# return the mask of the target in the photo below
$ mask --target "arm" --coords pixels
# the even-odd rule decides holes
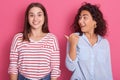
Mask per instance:
[[[108,56],[107,57],[107,61],[106,59],[107,63],[106,61],[107,65],[106,64],[107,67],[108,76],[109,80],[113,80],[112,73],[111,58],[110,53],[110,46],[108,41],[106,39],[107,43],[107,50],[106,48]]]
[[[66,66],[70,71],[74,71],[76,66],[78,66],[77,62],[78,60],[77,61],[77,56],[76,52],[77,54],[76,48],[78,41],[79,36],[76,35],[76,34],[72,34],[68,37],[69,36],[64,36],[66,37],[68,41],[67,44],[67,50],[66,54],[67,52],[66,59]]]
[[[18,62],[18,54],[17,47],[18,39],[17,34],[13,39],[11,47],[10,56],[10,62],[8,72],[10,75],[10,80],[17,80],[18,68],[18,64],[17,66]]]
[[[53,51],[51,55],[51,69],[52,67],[51,76],[51,80],[57,80],[57,79],[60,75],[60,68],[59,70],[60,62],[60,54],[58,42],[56,37],[54,37],[53,40]]]
[[[72,60],[75,60],[76,56],[76,47],[78,43],[79,36],[76,34],[75,33],[71,34],[68,38],[68,36],[65,36],[70,44],[69,47],[70,45],[69,52],[68,50],[69,55]]]

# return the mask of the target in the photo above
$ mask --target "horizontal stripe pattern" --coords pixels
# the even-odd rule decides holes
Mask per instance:
[[[32,40],[29,41],[31,42],[23,41],[22,40],[23,34],[21,33],[19,33],[15,35],[13,39],[12,46],[11,44],[10,58],[9,73],[12,74],[18,74],[18,71],[23,75],[28,78],[31,79],[40,79],[46,75],[51,72],[51,76],[56,77],[60,76],[60,70],[59,68],[60,64],[60,60],[59,47],[58,42],[56,36],[51,33],[49,33],[44,37],[40,40],[36,42]]]

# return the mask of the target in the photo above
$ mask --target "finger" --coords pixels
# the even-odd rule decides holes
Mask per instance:
[[[67,40],[70,38],[66,35],[64,35]]]
[[[79,36],[77,35],[74,37],[79,38]]]
[[[76,34],[74,34],[74,37],[78,38],[80,37]]]

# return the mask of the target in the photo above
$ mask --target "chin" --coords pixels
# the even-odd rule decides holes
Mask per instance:
[[[83,33],[86,32],[85,30],[81,29],[81,30]]]

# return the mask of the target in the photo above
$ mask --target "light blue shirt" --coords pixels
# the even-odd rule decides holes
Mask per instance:
[[[75,60],[73,62],[69,56],[69,42],[67,45],[67,51],[66,62],[66,66],[69,70],[73,72],[71,79],[72,80],[113,80],[112,75],[111,65],[110,52],[109,42],[104,38],[98,35],[98,39],[97,43],[92,46],[90,44],[86,36],[83,33],[83,35],[79,37],[78,45],[76,47],[77,53],[76,53],[77,55]]]

